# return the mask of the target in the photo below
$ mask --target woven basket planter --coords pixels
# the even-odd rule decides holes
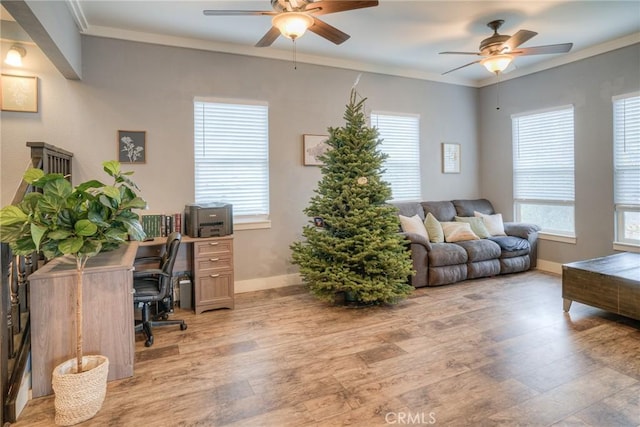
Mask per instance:
[[[106,393],[109,361],[107,357],[99,355],[83,356],[83,372],[78,374],[76,359],[67,360],[56,367],[53,372],[52,384],[55,395],[55,424],[64,426],[73,425],[92,418],[100,409],[103,403]]]

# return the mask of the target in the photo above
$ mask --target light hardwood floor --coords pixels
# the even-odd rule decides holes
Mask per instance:
[[[177,309],[175,316],[187,320],[188,330],[183,332],[176,328],[157,328],[154,346],[145,349],[140,335],[137,339],[134,377],[109,383],[104,408],[86,426],[373,426],[398,425],[477,426],[640,426],[640,323],[574,302],[569,316],[562,311],[561,277],[536,271],[495,278],[468,281],[449,286],[419,289],[399,305],[362,308],[331,307],[316,300],[300,286],[236,295],[236,310],[216,310],[197,315]],[[31,400],[15,426],[50,426],[54,421],[53,397]]]

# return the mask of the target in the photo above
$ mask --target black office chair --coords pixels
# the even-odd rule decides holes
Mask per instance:
[[[181,233],[175,232],[168,236],[165,250],[161,257],[154,257],[159,260],[159,267],[155,269],[150,269],[139,271],[134,271],[133,276],[134,292],[134,304],[143,303],[141,321],[136,323],[135,332],[144,332],[146,336],[145,346],[150,347],[154,341],[152,326],[179,325],[181,330],[186,330],[188,325],[182,320],[168,320],[168,314],[170,310],[172,298],[171,294],[172,288],[171,284],[173,269],[181,240]],[[152,318],[152,304],[162,303],[166,310],[158,311]],[[144,258],[147,262],[151,258]]]

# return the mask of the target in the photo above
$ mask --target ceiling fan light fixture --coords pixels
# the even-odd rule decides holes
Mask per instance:
[[[312,17],[305,13],[299,12],[286,12],[274,16],[272,20],[272,25],[280,31],[282,35],[290,39],[294,40],[302,36],[308,28],[314,24],[314,21]]]
[[[504,71],[509,65],[513,59],[513,55],[505,54],[500,54],[496,55],[490,56],[479,62],[489,71],[496,74]]]
[[[13,45],[8,51],[4,62],[9,65],[16,67],[22,67],[22,59],[26,54],[26,50],[22,47],[17,45]]]

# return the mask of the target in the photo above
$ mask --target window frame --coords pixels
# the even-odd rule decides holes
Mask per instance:
[[[197,137],[198,125],[197,120],[198,104],[213,104],[247,106],[257,106],[264,107],[266,116],[264,122],[265,128],[260,131],[264,133],[266,146],[263,148],[266,156],[255,163],[263,163],[262,168],[265,179],[261,181],[266,189],[266,194],[262,195],[263,199],[262,201],[266,206],[266,213],[242,214],[238,214],[235,207],[233,216],[234,230],[240,230],[270,228],[271,226],[270,213],[270,185],[269,148],[270,144],[269,137],[269,103],[265,101],[255,100],[214,97],[204,97],[196,96],[193,100],[193,120],[194,128],[193,132],[194,162],[194,200],[196,204],[201,203],[208,203],[204,201],[198,201],[197,196],[197,173],[198,163],[195,152],[202,143]],[[214,200],[219,201],[234,204],[233,200]]]
[[[636,252],[640,252],[640,239],[627,239],[624,235],[624,231],[626,227],[625,214],[630,213],[640,212],[640,204],[631,203],[627,200],[619,202],[618,187],[619,172],[618,161],[618,145],[620,142],[618,139],[618,126],[622,126],[623,133],[626,132],[626,123],[619,123],[617,119],[617,109],[620,102],[632,98],[637,98],[633,101],[640,103],[640,90],[611,97],[612,98],[613,142],[613,176],[614,184],[613,188],[614,210],[614,249],[619,250],[631,250]],[[640,119],[636,119],[631,126],[639,126]],[[621,143],[626,144],[626,138]]]
[[[512,166],[513,176],[513,199],[514,219],[519,222],[526,221],[522,216],[522,209],[524,205],[541,206],[571,207],[573,215],[573,230],[569,231],[565,230],[543,229],[539,232],[539,236],[544,239],[557,241],[567,243],[576,243],[575,216],[576,213],[575,204],[575,105],[569,104],[519,113],[511,115],[512,123],[512,136],[513,162]],[[516,175],[518,174],[518,168],[521,172],[523,167],[518,167],[518,155],[521,144],[521,126],[520,119],[527,117],[566,111],[571,111],[571,126],[572,138],[571,143],[572,157],[572,165],[570,168],[564,167],[558,169],[572,172],[573,176],[573,186],[570,198],[557,199],[549,198],[531,198],[517,197],[518,192]]]
[[[388,201],[397,202],[420,201],[422,196],[421,191],[421,175],[420,148],[420,115],[413,113],[389,112],[390,111],[373,110],[369,115],[370,125],[378,130],[379,136],[383,141],[379,146],[378,149],[389,156],[383,164],[384,171],[381,178],[390,184],[392,191],[392,198]],[[384,150],[384,140],[379,125],[379,117],[390,118],[396,117],[408,120],[415,119],[415,123],[411,126],[415,132],[411,136],[416,138],[411,140],[414,145],[409,148],[403,147],[403,155],[414,159],[411,169],[414,169],[415,175],[408,185],[401,185],[401,188],[409,189],[413,193],[405,198],[395,198],[393,193],[394,181],[389,179],[389,161],[391,158],[391,153]],[[407,165],[407,162],[391,162],[391,166],[395,163]],[[392,167],[392,170],[396,169]]]

